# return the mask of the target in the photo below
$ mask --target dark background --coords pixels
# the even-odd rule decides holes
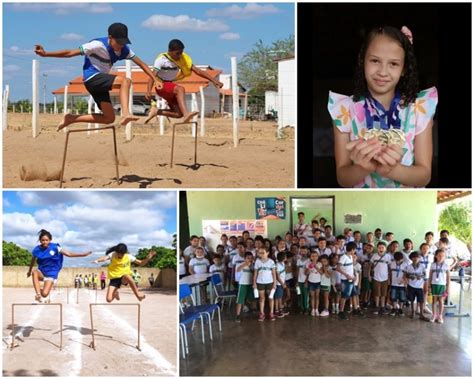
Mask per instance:
[[[358,52],[366,35],[373,27],[389,25],[401,28],[404,24],[413,32],[414,46],[419,72],[420,90],[437,86],[439,98],[433,131],[433,156],[432,179],[428,186],[434,188],[471,188],[471,4],[412,4],[408,3],[400,4],[321,4],[303,3],[298,6],[298,188],[337,188],[333,141],[332,121],[327,110],[328,90],[347,95],[353,94],[353,81]]]

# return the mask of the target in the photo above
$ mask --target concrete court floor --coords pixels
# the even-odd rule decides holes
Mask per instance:
[[[371,310],[364,318],[352,316],[349,321],[342,321],[333,316],[326,318],[304,316],[294,312],[288,317],[274,321],[257,322],[255,313],[246,314],[240,324],[233,322],[233,311],[223,310],[223,331],[219,334],[217,320],[213,321],[214,340],[210,342],[206,330],[206,344],[202,345],[199,325],[188,335],[190,354],[187,359],[180,358],[180,376],[410,376],[471,376],[471,329],[472,317],[460,318],[446,317],[443,325],[426,322],[415,319],[373,315]],[[464,309],[472,315],[470,293],[465,291]],[[454,284],[453,294],[459,291],[458,285]]]

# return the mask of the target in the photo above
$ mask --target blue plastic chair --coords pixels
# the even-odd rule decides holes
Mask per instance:
[[[215,300],[216,305],[221,299],[222,301],[222,307],[224,308],[226,299],[229,299],[229,308],[230,308],[232,301],[232,299],[236,299],[237,297],[237,291],[233,290],[229,291],[225,291],[223,283],[221,278],[219,274],[218,273],[211,275],[211,280],[212,286],[216,297]]]
[[[190,307],[183,308],[181,301],[191,296],[192,304],[194,304],[194,299],[191,292],[189,285],[185,284],[180,284],[179,292],[180,306],[179,324],[180,328],[180,339],[183,357],[186,358],[186,356],[189,352],[187,337],[187,330],[186,328],[189,324],[193,330],[195,321],[199,319],[201,322],[201,328],[202,340],[203,344],[205,343],[204,328],[204,317],[209,317],[204,313],[199,311],[194,305]]]

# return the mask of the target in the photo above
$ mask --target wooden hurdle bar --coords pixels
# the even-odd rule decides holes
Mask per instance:
[[[63,340],[63,312],[62,303],[13,303],[12,306],[12,340],[10,348],[10,350],[12,350],[16,347],[15,344],[15,307],[22,306],[59,306],[60,314],[60,343],[59,348],[60,352],[62,350]]]
[[[90,129],[68,129],[66,133],[66,138],[63,156],[62,166],[60,178],[59,188],[62,188],[65,168],[66,159],[68,146],[69,138],[70,133],[86,132],[90,132]],[[118,156],[117,150],[116,133],[115,126],[107,126],[101,127],[94,129],[95,131],[102,130],[112,129],[113,133],[114,152],[116,172],[116,176],[117,184],[120,184]]]
[[[98,303],[92,304],[93,303],[89,304],[90,311],[91,327],[92,342],[88,345],[95,350],[96,346],[94,332],[93,313],[92,308],[93,310],[93,306],[137,306],[137,322],[138,326],[137,330],[138,330],[137,340],[138,342],[136,346],[137,350],[141,351],[140,344],[140,330],[141,324],[140,319],[141,309],[141,305],[138,303]]]

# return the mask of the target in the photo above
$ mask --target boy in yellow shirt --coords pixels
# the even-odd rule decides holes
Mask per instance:
[[[118,291],[122,284],[125,285],[129,285],[138,300],[141,301],[145,298],[145,295],[139,291],[131,275],[131,263],[134,263],[139,266],[145,266],[156,254],[156,252],[151,251],[144,260],[140,260],[128,253],[127,245],[120,243],[106,250],[106,256],[100,258],[94,261],[96,264],[110,260],[110,263],[107,268],[107,275],[109,280],[110,280],[106,296],[106,301],[110,303],[113,299],[120,300],[119,292]]]

